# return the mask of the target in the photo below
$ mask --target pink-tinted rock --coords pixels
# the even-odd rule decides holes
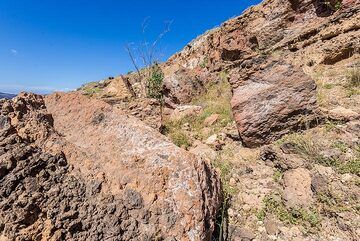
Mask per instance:
[[[262,69],[255,72],[245,80],[239,78],[237,81],[241,83],[235,90],[231,103],[235,120],[239,130],[241,138],[245,145],[250,147],[270,143],[291,131],[303,128],[308,124],[311,125],[316,117],[315,112],[317,107],[316,102],[316,86],[314,81],[307,76],[300,70],[289,64],[275,62],[269,64]],[[237,77],[234,72],[233,79]]]

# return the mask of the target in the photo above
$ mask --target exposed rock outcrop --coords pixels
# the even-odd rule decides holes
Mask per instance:
[[[307,0],[299,1],[266,0],[262,3],[247,10],[243,14],[224,23],[219,27],[208,32],[195,40],[164,64],[164,68],[172,70],[177,66],[196,72],[200,71],[208,74],[207,82],[216,81],[216,73],[228,72],[233,90],[233,98],[232,103],[234,116],[242,139],[245,145],[254,146],[269,143],[294,130],[316,124],[319,120],[316,98],[316,85],[310,74],[317,65],[332,65],[359,52],[360,26],[360,4],[359,0],[337,1],[311,1]]]
[[[22,94],[11,101],[1,101],[0,106],[0,180],[0,231],[3,239],[15,240],[151,240],[155,239],[210,240],[218,207],[221,201],[220,184],[216,174],[207,163],[173,145],[163,136],[134,118],[125,115],[104,102],[90,99],[78,93],[54,94],[46,97],[45,103],[42,96]]]

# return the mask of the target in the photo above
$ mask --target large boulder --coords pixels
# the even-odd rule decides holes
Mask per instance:
[[[221,201],[220,184],[216,174],[208,163],[177,147],[156,131],[144,125],[141,121],[130,117],[103,102],[88,98],[78,93],[62,94],[58,93],[46,97],[45,103],[42,96],[23,94],[12,101],[0,101],[0,180],[0,228],[2,235],[0,239],[47,240],[210,240],[214,229],[216,213]]]
[[[250,147],[269,143],[292,131],[312,125],[316,118],[315,111],[317,107],[316,100],[316,86],[315,82],[300,70],[291,65],[283,63],[271,63],[263,67],[264,69],[260,71],[256,71],[246,79],[240,80],[241,84],[234,90],[234,94],[231,102],[234,116],[236,122],[243,142]],[[235,73],[232,78],[236,78]]]

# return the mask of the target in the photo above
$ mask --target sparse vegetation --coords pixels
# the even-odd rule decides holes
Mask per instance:
[[[350,97],[354,95],[359,95],[360,93],[360,68],[359,63],[355,63],[353,67],[351,67],[347,74],[346,79],[347,81],[344,87],[346,88],[347,92],[347,96]]]
[[[197,116],[185,117],[179,120],[175,121],[171,121],[169,120],[164,122],[165,129],[164,133],[172,139],[173,136],[184,136],[186,132],[182,128],[184,124],[188,124],[190,129],[194,136],[198,137],[200,139],[204,139],[213,134],[218,132],[219,130],[227,125],[233,121],[232,113],[230,104],[231,94],[230,86],[228,82],[222,79],[220,82],[209,87],[207,92],[203,95],[193,100],[192,104],[197,105],[203,106],[203,111]],[[209,128],[209,132],[205,134],[203,133],[204,123],[203,125],[204,120],[212,114],[219,114],[219,120],[210,127]],[[220,79],[225,78],[222,73],[222,78],[220,75]],[[178,133],[182,133],[181,135]],[[189,143],[190,141],[188,137]]]
[[[263,208],[258,212],[257,216],[259,220],[263,221],[268,214],[272,214],[276,216],[279,220],[286,224],[294,225],[299,224],[303,225],[306,229],[317,228],[321,221],[319,214],[316,210],[306,210],[302,208],[294,209],[287,209],[284,203],[280,194],[276,193],[271,194],[266,196],[263,201]]]
[[[337,128],[337,125],[341,124],[341,122],[330,120],[326,120],[324,124],[324,126],[327,132],[333,131],[333,130]]]
[[[153,66],[152,65],[150,75],[146,82],[147,86],[147,96],[151,98],[154,98],[162,102],[163,96],[162,86],[163,84],[164,75],[160,67],[157,64]]]
[[[97,87],[92,88],[88,87],[88,88],[83,89],[84,94],[90,96],[92,96],[97,93],[101,92],[101,88]]]
[[[273,180],[276,182],[278,182],[282,179],[283,173],[281,170],[277,169],[274,171],[273,178]]]
[[[340,10],[342,7],[342,2],[340,1],[336,1],[335,6],[334,7],[336,11]]]
[[[225,224],[228,222],[228,216],[227,211],[229,207],[231,198],[236,192],[235,188],[229,185],[229,181],[231,176],[231,171],[233,168],[232,164],[226,160],[233,157],[234,154],[232,150],[224,149],[219,154],[216,160],[211,164],[220,171],[220,176],[222,185],[223,195],[223,201],[219,210],[216,225],[216,240],[223,241],[221,240],[226,240],[224,237],[226,226]]]
[[[357,146],[354,151],[355,151],[355,158],[344,163],[341,163],[338,168],[338,171],[343,174],[345,173],[349,173],[354,174],[360,176],[360,146]]]
[[[313,162],[326,166],[333,166],[336,164],[336,160],[332,159],[333,158],[324,157],[321,153],[322,147],[319,143],[315,141],[310,137],[306,135],[298,133],[297,133],[286,136],[280,141],[283,142],[289,142],[293,144],[295,148],[297,153],[307,160]]]
[[[185,149],[189,148],[192,144],[192,143],[190,139],[185,132],[182,127],[181,121],[167,121],[169,122],[165,122],[164,129],[164,134],[168,136],[172,141],[174,144]]]
[[[316,163],[325,166],[335,168],[333,169],[342,174],[346,173],[350,173],[360,175],[360,147],[355,148],[351,148],[342,141],[338,141],[334,142],[331,146],[325,146],[318,141],[315,141],[314,138],[304,134],[296,133],[297,134],[292,134],[285,137],[276,143],[280,144],[285,142],[289,142],[293,144],[296,150],[296,152],[311,163]],[[335,157],[327,157],[322,154],[322,150],[328,148],[335,148],[339,150],[344,154],[350,150],[355,152],[355,158],[347,160],[340,161]]]
[[[206,68],[206,67],[208,63],[208,59],[206,56],[204,59],[199,65],[201,68]]]

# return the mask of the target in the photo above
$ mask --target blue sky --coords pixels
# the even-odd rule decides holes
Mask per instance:
[[[14,93],[25,90],[40,93],[47,93],[57,90],[72,90],[87,82],[99,80],[122,73],[126,73],[133,68],[124,47],[128,43],[137,43],[145,38],[149,41],[155,38],[164,28],[164,22],[172,20],[171,30],[163,39],[161,45],[164,60],[181,49],[192,39],[228,19],[239,14],[250,5],[258,4],[261,0],[175,0],[130,1],[110,0],[0,0],[0,92]],[[148,18],[148,26],[144,35],[141,26],[144,20]]]

